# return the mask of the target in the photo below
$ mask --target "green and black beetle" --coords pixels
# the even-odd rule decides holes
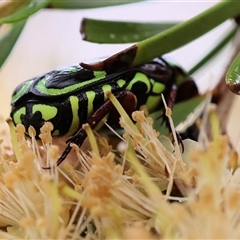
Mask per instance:
[[[82,128],[82,124],[89,123],[92,128],[96,127],[103,118],[108,114],[108,120],[111,125],[117,122],[116,111],[113,115],[113,106],[107,97],[107,93],[110,91],[116,96],[122,105],[129,114],[140,107],[142,105],[146,105],[150,113],[163,108],[161,97],[162,92],[167,100],[168,107],[173,107],[174,103],[188,99],[198,94],[197,88],[194,82],[181,67],[168,62],[163,58],[156,58],[151,61],[141,65],[122,70],[118,72],[109,73],[102,71],[93,71],[85,69],[78,65],[52,71],[24,82],[17,87],[12,96],[11,106],[12,104],[11,116],[15,125],[21,123],[28,129],[29,125],[33,126],[38,134],[41,127],[47,121],[52,123],[54,127],[52,134],[53,137],[67,136],[72,136],[67,142],[67,147],[57,162],[57,166],[64,160],[71,149],[70,143],[75,143],[80,147],[86,137],[86,133]]]

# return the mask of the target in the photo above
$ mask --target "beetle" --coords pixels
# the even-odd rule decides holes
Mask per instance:
[[[107,97],[109,90],[115,95],[129,115],[141,106],[146,105],[150,113],[159,109],[163,110],[163,104],[161,100],[161,94],[163,93],[169,107],[172,108],[175,102],[179,102],[190,98],[197,95],[198,91],[195,83],[181,67],[166,60],[161,56],[138,66],[129,68],[116,72],[94,71],[88,70],[78,65],[52,71],[32,79],[26,81],[17,86],[12,95],[11,103],[12,107],[10,114],[14,124],[23,124],[27,130],[31,124],[35,129],[38,136],[40,132],[40,129],[45,122],[51,122],[54,127],[51,133],[53,137],[68,136],[72,137],[66,142],[67,147],[58,160],[57,166],[63,161],[71,150],[71,142],[81,146],[86,137],[86,134],[81,125],[87,122],[94,129],[107,114],[108,116],[108,122],[112,125],[118,122],[112,104]],[[163,113],[163,122],[169,123]]]

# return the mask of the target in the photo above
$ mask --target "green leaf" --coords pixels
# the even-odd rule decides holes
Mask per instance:
[[[36,0],[32,0],[25,5],[15,11],[11,14],[7,16],[3,17],[0,18],[0,24],[5,23],[11,23],[28,18],[30,16],[41,9],[47,6],[51,1],[52,0],[40,0],[42,1]]]
[[[172,27],[166,30],[165,31],[145,40],[141,41],[134,45],[122,51],[117,53],[110,57],[105,60],[95,64],[89,64],[81,63],[81,66],[90,70],[97,71],[102,71],[113,72],[125,68],[138,65],[151,60],[152,59],[174,50],[198,38],[219,25],[228,19],[236,17],[240,12],[240,1],[225,0],[217,4],[211,8],[189,20]]]
[[[102,7],[119,5],[132,3],[142,1],[144,0],[106,0],[102,1],[98,0],[78,0],[74,1],[66,0],[52,0],[51,5],[50,3],[49,7],[54,8],[74,9],[95,8]]]
[[[179,24],[155,36],[151,39],[144,40],[138,44],[138,53],[137,58],[134,58],[133,65],[139,65],[142,61],[144,62],[148,59],[167,53],[176,49],[192,41],[208,32],[230,18],[233,18],[240,14],[240,1],[225,0],[217,4],[211,8],[207,10],[193,18],[185,22]]]
[[[6,1],[0,4],[0,14],[1,18],[5,17],[12,14],[18,10],[20,8],[27,4],[30,0],[14,1],[16,0],[9,0],[7,1]]]
[[[165,22],[167,23],[144,23],[130,22],[110,21],[91,19],[84,18],[81,23],[81,27],[80,31],[82,35],[83,40],[99,43],[127,43],[139,41],[143,40],[165,30],[177,24],[172,22],[171,23]]]
[[[236,58],[235,58],[227,72],[226,77],[226,83],[230,90],[234,93],[238,95],[240,95],[240,54],[238,54]]]
[[[175,104],[172,112],[172,116],[171,116],[174,122],[175,127],[179,125],[181,123],[186,120],[186,119],[202,102],[205,98],[205,96],[198,96],[188,100]],[[165,135],[169,133],[169,131],[166,127],[165,124],[161,125],[162,121],[162,111],[157,111],[149,115],[152,119],[153,118],[154,123],[153,124],[153,128],[160,132],[161,134]]]
[[[15,44],[25,25],[26,21],[25,20],[15,23],[6,25],[9,26],[9,27],[5,34],[0,38],[0,47],[1,51],[0,58],[0,67],[1,67],[9,55]]]

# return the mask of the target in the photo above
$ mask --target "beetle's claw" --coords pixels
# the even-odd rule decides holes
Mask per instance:
[[[73,141],[72,140],[73,137],[69,137],[71,138],[67,139],[65,143],[68,144]]]
[[[182,151],[183,154],[184,150],[184,146],[181,135],[176,131],[176,135],[178,143],[181,147]]]
[[[57,166],[58,166],[65,160],[67,156],[70,152],[72,148],[70,145],[70,142],[67,147],[65,149],[62,154],[58,159],[56,165]],[[42,169],[47,170],[49,170],[53,168],[51,167],[42,167]]]
[[[58,166],[65,160],[67,156],[70,152],[72,149],[72,148],[71,144],[73,143],[79,146],[82,144],[84,135],[84,130],[80,131],[79,130],[79,134],[77,134],[70,138],[66,141],[67,146],[63,152],[62,154],[57,161],[57,164],[56,165]],[[52,168],[50,167],[42,167],[42,169],[46,170],[50,170]]]

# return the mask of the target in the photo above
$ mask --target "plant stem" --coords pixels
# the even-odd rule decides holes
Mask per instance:
[[[119,70],[144,63],[156,57],[158,57],[164,54],[172,51],[198,38],[219,25],[228,19],[236,17],[240,12],[240,1],[224,0],[216,5],[191,19],[185,22],[179,24],[170,28],[165,31],[145,40],[142,41],[122,51],[117,53],[101,62],[94,64],[79,63],[81,66],[85,68],[90,70],[94,70],[112,72],[119,71]]]
[[[174,50],[186,44],[203,35],[228,19],[236,17],[240,12],[240,1],[225,0],[191,19],[185,22],[179,24],[163,32],[152,37],[142,41],[137,44],[137,53],[132,65],[137,65],[144,62],[148,61],[153,58],[164,54]]]
[[[79,1],[60,0],[52,0],[50,4],[46,7],[48,8],[52,8],[69,9],[82,9],[91,8],[106,7],[118,5],[133,3],[141,1],[144,1],[142,0],[124,0],[126,1],[121,0],[117,0],[113,1],[109,0],[101,1],[93,1],[89,0],[87,1],[83,1],[77,0]]]

